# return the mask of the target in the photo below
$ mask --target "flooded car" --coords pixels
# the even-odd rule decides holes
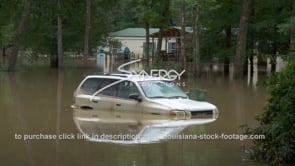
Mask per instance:
[[[218,117],[218,110],[216,106],[210,103],[203,101],[197,101],[189,99],[188,95],[184,92],[173,81],[157,77],[146,77],[141,75],[119,74],[112,73],[114,74],[106,74],[90,75],[84,78],[74,93],[74,102],[73,108],[78,108],[92,110],[92,109],[99,110],[131,112],[139,112],[154,115],[164,115],[178,119],[190,119],[196,117]]]
[[[165,116],[161,115],[156,115],[144,114],[136,112],[132,113],[128,113],[120,111],[116,111],[90,110],[75,108],[73,114],[73,118],[76,126],[80,134],[79,138],[84,139],[95,142],[115,143],[122,144],[146,144],[159,142],[168,140],[179,134],[187,127],[193,125],[200,125],[213,122],[217,119],[213,118],[206,118],[179,120]]]

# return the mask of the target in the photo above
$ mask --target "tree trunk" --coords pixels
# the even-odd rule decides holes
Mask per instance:
[[[162,43],[163,37],[162,36],[164,29],[163,27],[160,27],[159,31],[159,35],[157,43],[157,49],[156,60],[154,61],[158,62],[161,54]]]
[[[234,76],[237,78],[239,78],[243,76],[243,66],[245,55],[246,45],[247,39],[247,35],[248,21],[250,13],[250,6],[251,0],[243,0],[243,7],[241,16],[240,20],[239,31],[237,41],[237,46],[234,64]]]
[[[60,14],[58,14],[57,19],[57,46],[58,68],[62,68],[63,62],[63,43],[62,39],[63,41],[62,32],[62,18]],[[60,0],[58,0],[58,9],[60,12],[61,8]]]
[[[150,61],[149,54],[149,49],[150,51],[149,44],[150,36],[149,35],[150,31],[149,33],[149,23],[146,22],[145,25],[146,32],[146,36],[145,41],[146,39],[145,44],[146,42],[144,49],[145,49],[144,52],[145,50],[146,60],[146,66],[149,66],[149,59]]]
[[[242,76],[247,76],[248,71],[248,67],[249,63],[248,62],[248,58],[244,58],[243,69],[242,74],[244,75]]]
[[[86,21],[85,28],[84,43],[84,60],[86,60],[89,55],[89,37],[91,25],[91,0],[86,0]]]
[[[195,60],[194,67],[194,72],[195,76],[199,76],[201,72],[200,69],[200,36],[200,21],[199,17],[200,15],[199,10],[199,6],[196,5],[193,10],[193,43],[193,48],[194,52],[193,53],[195,58],[193,59]]]
[[[227,26],[225,30],[226,34],[226,47],[229,51],[231,47],[232,46],[231,42],[232,34],[231,30],[232,28],[231,26]],[[229,75],[230,60],[228,56],[225,56],[223,61],[224,65],[224,73],[225,75]]]
[[[225,40],[226,45],[227,46],[225,46],[227,50],[230,50],[232,46],[232,41],[231,43],[232,37],[232,27],[229,23],[229,25],[227,25],[225,29],[226,37],[226,42]],[[223,62],[224,75],[229,75],[230,71],[230,60],[229,55],[224,57]],[[229,5],[227,10],[227,14],[232,14],[233,10],[233,0],[229,0]]]
[[[53,54],[54,53],[51,53],[50,60],[50,67],[53,68],[58,68],[58,60],[57,53]],[[54,52],[56,52],[55,50]]]
[[[156,62],[159,61],[159,57],[160,59],[162,45],[163,35],[164,28],[166,27],[167,19],[169,12],[170,4],[170,0],[165,0],[161,2],[164,3],[160,5],[162,6],[160,13],[161,13],[161,17],[159,27],[159,34],[157,46]]]
[[[246,70],[244,72],[246,75],[250,76],[251,81],[252,80],[254,73],[254,56],[258,58],[258,49],[253,36],[252,34],[250,37],[250,44],[251,48],[250,48],[252,51],[250,55],[245,59],[247,59],[247,63]],[[250,68],[249,70],[249,66],[250,64]],[[245,72],[246,71],[246,74]]]
[[[278,53],[278,45],[279,45],[277,41],[274,41],[272,45],[272,49],[271,60],[271,73],[275,72],[276,70],[277,59]],[[277,35],[278,31],[277,25],[276,24],[273,28],[274,33]]]
[[[2,61],[0,63],[0,70],[2,68],[5,63],[5,57],[6,49],[4,45],[2,45],[2,51],[1,49],[2,54],[1,59]]]
[[[250,65],[250,72],[249,70],[250,74],[249,72],[250,78],[253,78],[254,70],[254,65],[253,58],[253,54],[249,57]],[[258,57],[258,55],[255,56]]]
[[[150,61],[149,63],[150,59],[150,54],[149,56],[150,48],[150,30],[149,32],[150,25],[148,19],[147,20],[148,14],[147,14],[148,12],[150,7],[149,2],[149,0],[145,0],[143,1],[144,7],[144,23],[146,32],[145,37],[145,44],[146,42],[144,49],[144,51],[146,59],[146,65],[148,68]]]
[[[276,62],[272,60],[271,63],[271,73],[275,72],[276,70]]]
[[[63,41],[62,32],[62,19],[59,15],[58,17],[57,20],[57,45],[58,61],[58,67],[61,68],[62,68],[63,64],[63,43],[62,39]]]
[[[181,0],[180,3],[180,12],[181,18],[180,16],[181,20],[181,26],[180,43],[180,64],[182,68],[182,69],[186,69],[187,65],[186,63],[185,46],[185,4],[184,0]]]
[[[27,16],[29,12],[30,4],[28,0],[25,0],[24,2],[24,6],[21,17],[19,24],[16,31],[14,35],[12,51],[10,56],[9,57],[8,71],[11,71],[15,69],[15,67],[17,60],[19,49],[19,41],[20,35],[24,32],[25,26],[25,21]]]
[[[155,56],[154,53],[155,55],[154,46],[154,37],[152,37],[152,42],[153,46],[152,55],[151,64],[155,63],[154,62],[154,58]]]
[[[293,26],[291,25],[290,40],[290,53],[293,54],[294,54],[295,50],[295,28],[293,24]],[[292,16],[295,17],[295,0],[293,3],[293,7]]]

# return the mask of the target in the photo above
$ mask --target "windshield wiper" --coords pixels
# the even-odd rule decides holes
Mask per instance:
[[[167,98],[185,98],[186,99],[188,97],[184,96],[171,96]]]
[[[165,96],[151,96],[153,97],[148,97],[151,98],[168,98]]]

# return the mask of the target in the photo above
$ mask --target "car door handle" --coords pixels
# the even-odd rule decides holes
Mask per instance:
[[[93,99],[92,102],[94,103],[98,103],[99,101],[95,99]]]
[[[90,102],[97,103],[100,101],[100,98],[96,97],[94,97],[90,99],[92,101]]]
[[[116,106],[118,106],[118,107],[122,105],[119,103],[117,103]]]

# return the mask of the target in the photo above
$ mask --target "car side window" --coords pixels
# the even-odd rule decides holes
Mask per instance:
[[[99,90],[100,89],[116,81],[117,81],[117,79],[113,79],[97,78],[90,78],[86,80],[81,87],[82,92],[86,94],[92,94]]]
[[[81,87],[81,91],[86,94],[91,94],[95,93],[99,88],[100,90],[99,86],[103,81],[103,79],[99,78],[90,78],[86,80]]]
[[[99,89],[103,88],[104,87],[117,81],[119,80],[116,79],[103,79],[102,83],[99,85]]]
[[[100,91],[99,95],[110,96],[115,97],[117,93],[119,86],[119,84],[116,84],[112,86],[107,88],[101,92]]]
[[[119,89],[117,97],[127,99],[129,99],[129,95],[131,94],[135,94],[135,93],[139,94],[139,92],[137,87],[133,82],[127,81],[125,81],[119,84]]]

